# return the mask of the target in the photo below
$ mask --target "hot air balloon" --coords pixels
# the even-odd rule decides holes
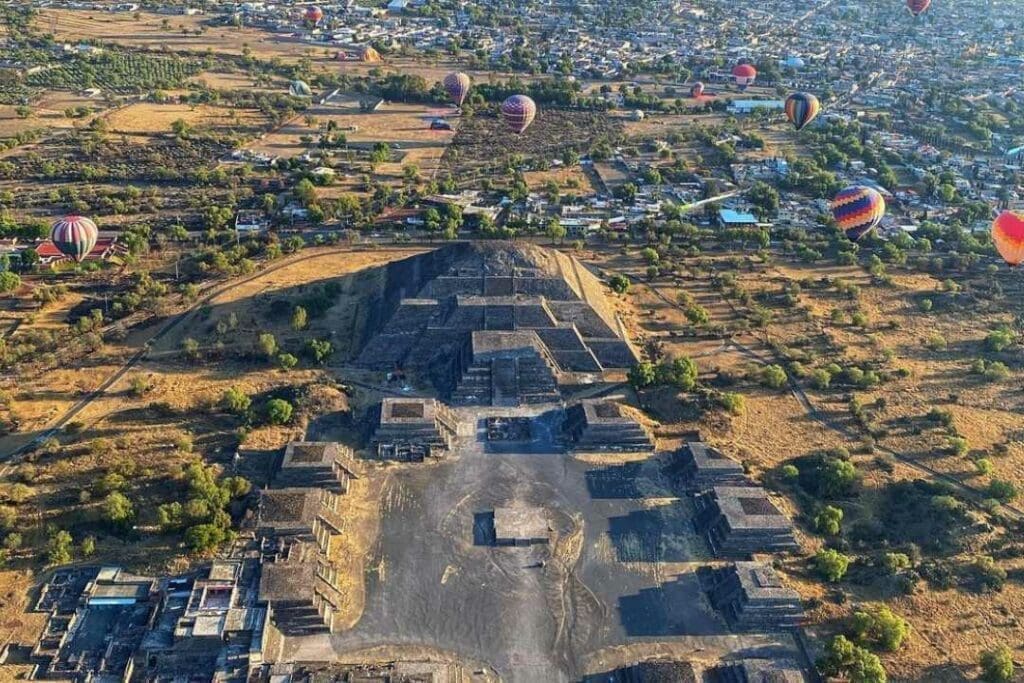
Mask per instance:
[[[309,6],[305,12],[305,19],[314,25],[320,22],[323,18],[324,14],[321,8],[314,6]]]
[[[1024,216],[1010,211],[1003,211],[992,223],[992,239],[999,253],[1010,266],[1017,266],[1024,262]]]
[[[790,122],[794,124],[797,131],[801,130],[815,118],[820,111],[820,103],[816,96],[808,93],[798,92],[789,96],[785,103],[785,113]]]
[[[732,74],[740,90],[744,90],[749,86],[753,84],[757,76],[757,72],[754,66],[750,64],[742,63],[737,65],[732,69]]]
[[[843,230],[851,241],[857,241],[879,224],[885,213],[885,201],[881,194],[872,188],[864,186],[851,186],[842,190],[836,195],[831,204],[831,210],[838,227]]]
[[[916,17],[926,11],[931,4],[931,0],[906,0],[906,4],[913,16]]]
[[[469,76],[462,72],[453,72],[446,75],[441,83],[449,96],[457,107],[461,107],[471,87],[471,81]]]
[[[96,244],[98,236],[98,229],[94,222],[87,218],[75,215],[69,215],[55,222],[52,227],[50,237],[55,246],[65,255],[79,263],[83,261]]]
[[[310,86],[303,81],[299,80],[293,80],[289,86],[289,94],[294,97],[305,98],[312,97],[312,92]]]
[[[535,103],[530,97],[523,95],[513,95],[506,99],[500,107],[501,114],[510,129],[519,134],[523,133],[531,124],[536,116],[537,108]]]
[[[690,90],[690,94],[692,98],[699,99],[703,95],[704,89],[704,83],[697,81],[699,82],[694,83]]]

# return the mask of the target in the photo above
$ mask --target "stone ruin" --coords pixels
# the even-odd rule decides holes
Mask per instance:
[[[588,399],[570,407],[566,414],[565,430],[576,450],[594,452],[606,451],[623,452],[647,452],[654,450],[654,445],[643,426],[625,412],[620,404],[612,400],[602,399]]]
[[[457,418],[452,410],[435,399],[409,398],[389,398],[381,401],[378,425],[371,441],[371,453],[381,459],[419,462],[429,457],[441,457],[451,449],[457,433]]]
[[[558,401],[560,383],[576,382],[581,376],[600,377],[608,370],[622,371],[632,366],[636,358],[619,321],[606,300],[603,285],[572,256],[530,245],[511,245],[504,243],[460,243],[417,257],[425,260],[399,266],[406,276],[403,282],[388,274],[385,294],[380,298],[356,364],[384,372],[399,369],[427,376],[446,401],[454,405],[511,406]]]
[[[744,557],[759,553],[791,551],[799,548],[792,523],[772,502],[763,488],[756,486],[716,486],[709,491],[697,495],[694,500],[696,511],[694,523],[698,532],[706,536],[713,552],[719,555],[734,557]]]
[[[686,442],[674,455],[673,470],[678,474],[678,478],[684,488],[693,491],[705,491],[718,485],[731,486],[742,486],[750,483],[741,464],[729,458],[718,450],[700,441]]]
[[[744,630],[770,630],[796,627],[803,621],[804,613],[799,594],[794,590],[784,586],[775,570],[768,564],[756,562],[737,562],[726,567],[711,570],[707,592],[710,603],[719,612],[733,628]]]

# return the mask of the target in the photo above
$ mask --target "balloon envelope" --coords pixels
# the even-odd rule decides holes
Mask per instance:
[[[1014,266],[1024,263],[1024,216],[1010,211],[1004,211],[993,221],[992,230],[992,238],[997,250],[1007,263]]]
[[[691,97],[696,98],[700,98],[704,91],[704,84],[701,82],[696,82],[691,88],[690,93]]]
[[[442,84],[449,96],[457,107],[461,107],[471,87],[471,80],[469,76],[462,72],[452,72],[444,77]]]
[[[757,73],[756,68],[750,64],[742,63],[737,65],[732,69],[732,74],[738,86],[743,89],[754,83]]]
[[[523,133],[531,124],[535,118],[537,109],[535,103],[530,97],[523,95],[513,95],[506,99],[502,104],[500,109],[502,116],[511,130],[519,134]]]
[[[312,92],[310,86],[303,81],[299,80],[295,80],[290,83],[289,88],[289,94],[294,97],[312,97]]]
[[[98,236],[98,229],[94,222],[87,218],[75,215],[69,215],[55,222],[51,229],[50,237],[56,247],[65,255],[77,262],[82,262],[95,246]]]
[[[881,194],[872,188],[864,186],[850,186],[840,191],[835,197],[831,204],[831,210],[838,227],[843,230],[848,238],[852,241],[856,241],[862,238],[865,234],[878,225],[885,213],[885,201]]]
[[[922,13],[927,10],[931,3],[931,0],[906,0],[906,4],[913,16],[917,17]]]
[[[309,21],[315,24],[319,22],[323,17],[323,11],[318,6],[312,6],[306,9],[305,18]]]
[[[790,122],[794,124],[795,128],[799,131],[814,119],[820,111],[820,104],[818,98],[812,94],[799,92],[793,94],[788,97],[785,103],[785,113]]]

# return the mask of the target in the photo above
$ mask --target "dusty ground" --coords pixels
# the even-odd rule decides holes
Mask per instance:
[[[266,119],[256,111],[233,108],[204,105],[193,106],[182,104],[135,103],[118,109],[106,117],[110,127],[111,132],[131,134],[171,134],[172,124],[176,121],[181,120],[194,127],[209,127],[247,129],[255,130],[267,124]]]

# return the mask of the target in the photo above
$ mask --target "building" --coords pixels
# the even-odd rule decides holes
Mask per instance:
[[[768,564],[756,562],[736,562],[728,567],[712,570],[710,577],[711,584],[707,591],[708,598],[713,607],[720,612],[732,627],[745,630],[767,630],[796,627],[803,621],[804,613],[799,594],[794,590],[784,586],[775,570]]]
[[[763,100],[735,99],[730,101],[726,111],[733,114],[749,114],[759,109],[770,110],[783,110],[786,103],[782,100]]]
[[[338,572],[313,543],[292,537],[279,539],[263,554],[258,597],[260,603],[266,606],[270,620],[278,630],[287,635],[313,634],[331,630],[335,627],[337,614],[343,604]]]
[[[545,544],[549,542],[550,529],[545,509],[537,507],[515,506],[495,509],[493,518],[494,536],[495,545],[527,546],[537,544]]]
[[[235,225],[235,229],[237,233],[244,234],[252,234],[265,232],[269,227],[269,221],[261,211],[240,211],[236,214]]]
[[[371,450],[379,458],[388,460],[421,461],[428,457],[440,457],[450,450],[457,434],[457,418],[452,410],[435,399],[389,398],[381,402],[378,426],[371,440]]]
[[[214,561],[198,575],[171,579],[162,597],[158,614],[136,653],[135,669],[141,679],[149,681],[167,681],[186,678],[192,680],[245,681],[251,668],[261,664],[266,635],[267,609],[256,604],[259,574],[259,566],[255,558]]]
[[[726,456],[718,450],[700,441],[692,441],[684,444],[674,455],[674,469],[678,474],[679,480],[685,488],[695,491],[704,491],[719,485],[742,486],[749,483],[742,465]]]
[[[585,451],[645,452],[654,450],[654,446],[649,436],[640,423],[625,412],[620,404],[612,400],[602,399],[588,399],[570,407],[567,412],[565,429],[576,450]]]
[[[757,217],[750,213],[737,211],[732,209],[723,208],[719,210],[718,219],[719,224],[724,227],[752,227],[757,225],[758,222]]]
[[[290,442],[286,447],[280,467],[273,480],[272,488],[320,488],[335,494],[343,494],[348,492],[351,481],[358,478],[353,470],[354,463],[351,449],[335,442]]]
[[[706,535],[712,550],[716,555],[733,556],[747,556],[757,553],[791,551],[799,548],[791,521],[779,511],[762,487],[717,486],[695,498],[696,515],[694,523],[698,532]]]
[[[101,236],[92,249],[85,257],[85,261],[104,261],[119,253],[123,253],[127,250],[117,243],[117,235]],[[37,245],[35,249],[41,265],[50,265],[56,262],[69,260],[68,256],[61,252],[51,240],[47,239]]]
[[[340,495],[323,488],[282,488],[261,491],[256,518],[257,533],[261,538],[272,540],[291,537],[312,542],[325,554],[330,553],[340,538],[342,524],[339,517]]]

